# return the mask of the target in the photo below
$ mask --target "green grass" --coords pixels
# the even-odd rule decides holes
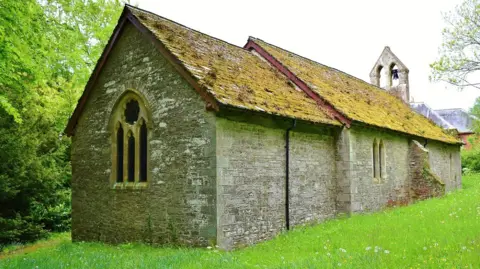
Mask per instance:
[[[276,239],[237,251],[225,252],[213,249],[155,248],[143,245],[131,244],[112,246],[96,243],[70,243],[68,239],[59,242],[54,246],[48,246],[29,253],[8,255],[0,260],[0,268],[165,268],[480,268],[480,175],[464,176],[464,188],[442,198],[429,200],[407,207],[392,209],[377,213],[332,220],[316,226],[302,228],[280,235]]]

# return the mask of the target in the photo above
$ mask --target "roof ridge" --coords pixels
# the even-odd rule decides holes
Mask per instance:
[[[177,25],[186,29],[197,33],[203,35],[208,36],[208,37],[224,43],[231,46],[244,50],[246,50],[242,47],[234,44],[219,38],[213,36],[192,28],[168,18],[162,16],[150,11],[137,7],[133,6],[129,4],[125,4],[125,6],[129,8],[133,8],[146,13],[156,16],[169,22]]]
[[[349,77],[357,80],[361,82],[365,83],[369,85],[376,90],[386,94],[391,95],[390,93],[389,93],[384,89],[376,85],[370,83],[364,80],[338,69],[318,62],[293,52],[265,41],[261,39],[253,37],[250,37],[257,40],[258,40],[276,48],[285,51],[301,58],[309,61],[317,65],[325,67],[343,74]],[[408,107],[410,107],[408,103],[403,103]]]
[[[285,51],[299,57],[309,61],[313,63],[333,70],[346,75],[350,77],[360,81],[368,84],[384,92],[385,92],[385,90],[364,80],[350,74],[338,69],[321,63],[306,57],[298,54],[291,51],[270,43],[258,38],[253,37],[249,36],[252,38],[263,42],[278,49]]]
[[[316,86],[316,80],[320,79],[320,84],[325,78],[311,77],[311,79],[302,75],[316,70],[319,72],[324,69],[330,71],[330,74],[337,76],[340,81],[351,81],[352,86],[347,87],[347,91],[343,92],[338,85],[331,88],[327,87],[324,89],[326,93],[332,95],[327,98],[324,97],[320,88],[314,92],[323,97],[329,103],[338,111],[355,121],[362,122],[366,124],[376,126],[411,135],[452,143],[458,143],[456,138],[444,132],[441,128],[431,121],[429,122],[432,126],[424,127],[420,126],[423,120],[428,121],[426,117],[418,113],[407,103],[403,102],[384,89],[335,68],[330,67],[303,56],[251,36],[251,42],[256,43],[273,51],[288,65],[299,69],[295,75]],[[367,113],[363,114],[351,105],[344,105],[339,97],[352,96],[358,91],[359,94],[365,91],[369,92],[368,96],[375,96],[390,106],[396,109],[395,111],[385,110],[385,117],[379,117],[390,122],[386,123],[377,120],[367,120],[373,117]],[[378,104],[372,105],[370,102],[373,98],[370,97],[366,98],[360,98],[365,105],[383,110]],[[404,121],[411,121],[411,116],[415,117],[411,124]],[[333,92],[339,91],[340,95],[338,96]],[[426,130],[431,127],[435,128],[431,130]],[[389,116],[391,111],[393,116]],[[398,110],[400,114],[397,115]]]
[[[246,50],[250,43],[256,44],[256,46],[263,51],[257,51],[262,57],[272,65],[279,72],[286,76],[289,79],[311,98],[315,100],[320,107],[329,110],[332,114],[331,116],[335,119],[349,127],[351,123],[351,119],[346,115],[340,111],[323,97],[319,94],[312,90],[310,86],[293,72],[281,61],[275,57],[264,48],[260,45],[255,42],[255,38],[250,36],[247,43],[244,47]],[[264,53],[270,57],[273,60],[271,61],[261,53]],[[282,70],[275,64],[279,64],[285,70]],[[252,49],[256,50],[255,47]],[[271,62],[275,61],[276,63]],[[264,42],[263,40],[260,41]]]

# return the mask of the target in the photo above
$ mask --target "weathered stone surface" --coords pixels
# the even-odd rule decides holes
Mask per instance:
[[[410,196],[411,201],[428,199],[428,198],[441,196],[445,194],[445,184],[431,169],[429,161],[429,151],[417,141],[413,140],[410,146],[409,158],[410,162],[411,191]]]
[[[428,141],[426,148],[429,152],[429,158],[431,170],[440,178],[445,182],[445,189],[447,192],[452,191],[456,189],[461,188],[461,168],[460,145],[451,145],[434,141]]]
[[[72,187],[72,240],[98,240],[116,243],[130,241],[143,241],[155,243],[172,242],[191,245],[205,245],[216,239],[216,192],[215,121],[214,114],[206,112],[204,102],[191,86],[177,74],[172,66],[161,56],[152,43],[130,25],[127,25],[104,67],[77,126],[72,146],[72,166],[73,170]],[[113,189],[110,184],[111,160],[111,132],[108,123],[115,103],[127,89],[134,89],[144,96],[151,111],[153,126],[149,132],[149,186],[144,189]]]
[[[161,55],[151,42],[128,24],[103,69],[77,125],[72,147],[72,219],[72,235],[74,240],[101,241],[116,243],[131,241],[158,243],[169,242],[186,245],[204,245],[216,243],[226,250],[272,238],[286,228],[286,209],[292,226],[321,221],[345,213],[380,210],[391,201],[408,201],[413,183],[411,144],[414,138],[384,129],[373,129],[361,124],[353,124],[351,128],[301,122],[290,132],[289,151],[289,203],[286,205],[286,129],[292,126],[292,120],[224,107],[216,114],[205,109],[205,103],[195,91]],[[144,98],[153,123],[149,130],[149,180],[146,188],[113,189],[111,181],[112,163],[112,129],[109,120],[116,103],[127,90],[134,90]],[[428,155],[422,155],[423,161],[428,160],[430,171],[444,181],[447,192],[461,186],[460,146],[427,140]],[[384,146],[382,177],[373,177],[373,140],[380,141]]]
[[[383,51],[376,63],[372,69],[370,75],[370,80],[372,84],[383,88],[404,102],[408,104],[410,101],[409,84],[408,73],[409,75],[409,70],[391,50],[387,45]],[[398,73],[394,79],[394,72]]]
[[[378,210],[384,207],[389,200],[402,200],[406,195],[406,186],[408,186],[408,138],[377,130],[373,130],[365,128],[353,128],[350,132],[350,144],[352,166],[351,177],[351,190],[352,188],[351,200],[352,212]],[[373,144],[375,138],[378,141],[383,141],[385,152],[385,174],[380,178],[374,178],[373,173]]]
[[[218,117],[217,122],[217,192],[218,208],[217,233],[219,246],[225,249],[247,245],[271,238],[285,228],[285,146],[284,129],[267,127],[257,124],[229,120]]]
[[[286,130],[289,126],[288,122],[257,116],[256,118],[242,117],[217,117],[217,209],[218,225],[217,234],[220,247],[227,249],[247,245],[271,238],[286,228],[286,172],[285,168],[286,154]],[[313,223],[335,216],[335,198],[336,194],[335,177],[335,164],[334,136],[329,128],[315,127],[300,123],[290,134],[289,219],[291,227],[302,224]]]
[[[336,212],[335,202],[336,194],[336,188],[335,181],[336,177],[335,154],[335,144],[334,137],[328,129],[317,128],[315,129],[311,128],[306,130],[292,130],[290,137],[290,156],[289,195],[290,225],[295,226],[301,224],[314,223],[335,216]]]

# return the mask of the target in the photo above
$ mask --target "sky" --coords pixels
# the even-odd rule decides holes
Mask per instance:
[[[434,109],[453,108],[469,109],[480,94],[479,89],[465,89],[461,91],[444,83],[434,83],[429,81],[430,69],[429,65],[437,59],[439,48],[442,42],[441,32],[445,25],[442,14],[452,10],[463,1],[459,0],[318,0],[273,1],[267,0],[222,1],[210,0],[193,1],[131,0],[132,4],[202,32],[239,46],[245,45],[249,36],[253,36],[331,67],[338,69],[369,82],[369,73],[385,46],[389,46],[394,54],[409,68],[410,94],[415,102],[424,102]]]

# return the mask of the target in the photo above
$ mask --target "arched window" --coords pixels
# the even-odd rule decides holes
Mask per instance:
[[[379,147],[379,155],[378,153],[379,159],[378,163],[379,167],[379,176],[380,178],[384,178],[386,176],[386,172],[385,153],[385,147],[383,141],[384,140],[380,140]]]
[[[123,167],[124,159],[123,161],[124,143],[124,134],[123,129],[120,123],[117,125],[117,129],[116,133],[117,135],[116,140],[117,138],[116,145],[117,145],[116,152],[116,165],[114,169],[117,171],[116,174],[116,182],[123,182]]]
[[[118,185],[122,186],[132,184],[143,184],[148,182],[148,163],[149,149],[148,145],[149,127],[151,124],[150,118],[143,100],[139,95],[131,91],[127,91],[119,100],[112,111],[111,124],[113,126],[112,139],[112,179],[114,186]]]
[[[376,139],[375,138],[373,143],[372,150],[372,157],[373,177],[376,178],[377,178],[379,174],[378,168],[378,144]]]
[[[385,146],[384,141],[380,139],[381,140],[374,139],[372,149],[372,160],[373,176],[375,180],[376,183],[381,183],[382,179],[386,178],[386,161]]]

